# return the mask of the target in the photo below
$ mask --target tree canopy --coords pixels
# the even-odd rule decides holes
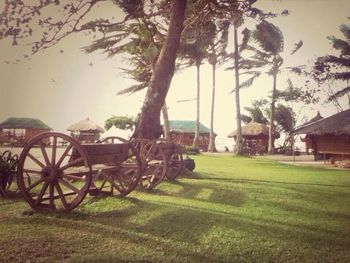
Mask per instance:
[[[333,48],[338,52],[338,56],[334,55],[329,55],[318,57],[315,62],[311,73],[314,78],[320,86],[330,82],[335,83],[340,82],[342,87],[333,92],[328,98],[329,101],[334,101],[343,96],[348,95],[349,107],[350,105],[350,88],[349,84],[350,76],[350,26],[345,24],[339,26],[339,28],[342,34],[343,34],[343,38],[337,38],[333,36],[328,37],[331,43]],[[334,89],[334,83],[332,88],[330,89]]]

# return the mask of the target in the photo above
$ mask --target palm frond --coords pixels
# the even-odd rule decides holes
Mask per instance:
[[[264,51],[269,52],[273,54],[276,54],[282,52],[284,48],[284,40],[283,35],[279,27],[275,26],[275,25],[264,20],[256,26],[256,30],[253,31],[252,36],[253,38],[257,43]]]
[[[338,73],[333,73],[332,76],[333,79],[337,80],[341,80],[345,81],[350,80],[350,72],[336,72]]]
[[[249,116],[244,114],[241,114],[241,121],[246,124],[250,123],[252,120],[253,119]]]
[[[306,67],[304,65],[300,65],[300,66],[291,67],[287,67],[287,69],[294,73],[298,75],[303,75],[301,74],[306,73],[302,70]]]
[[[271,62],[268,60],[272,58],[272,55],[268,53],[262,51],[258,49],[253,46],[249,45],[247,45],[246,48],[246,50],[252,51],[254,52],[254,56],[253,56],[255,60],[259,60],[264,61],[267,63]]]
[[[291,50],[291,55],[295,54],[303,45],[303,41],[301,39],[299,42],[294,44],[294,47],[292,51]]]
[[[290,78],[289,77],[286,81],[287,85],[287,89],[291,90],[294,89],[294,86]]]
[[[348,86],[339,91],[335,93],[331,96],[328,97],[327,101],[330,102],[336,100],[341,97],[348,93],[350,93],[350,86]]]
[[[253,83],[255,79],[259,77],[261,74],[261,72],[256,72],[254,75],[247,80],[241,83],[239,87],[242,88],[248,88],[248,87],[252,86]]]
[[[343,24],[339,26],[340,31],[341,31],[349,43],[350,41],[350,29],[349,25],[348,25]]]
[[[198,99],[196,98],[192,98],[194,99],[189,99],[177,100],[177,103],[181,103],[194,101]]]
[[[324,63],[331,63],[335,64],[339,66],[349,67],[350,69],[350,59],[345,57],[337,57],[332,55],[328,55],[328,56],[321,57],[319,58],[319,62]]]
[[[140,83],[142,84],[136,84],[131,86],[116,93],[116,95],[123,95],[127,94],[130,95],[135,93],[148,87],[149,86],[145,83]]]
[[[241,69],[252,70],[250,69],[256,68],[260,68],[268,64],[267,63],[267,62],[262,60],[258,60],[242,59],[239,64],[240,68]]]
[[[350,53],[350,45],[347,41],[340,39],[337,38],[333,36],[331,37],[326,37],[332,42],[333,48],[340,51],[342,55],[349,55]]]
[[[244,50],[244,48],[245,50],[247,46],[250,39],[251,33],[252,32],[248,29],[246,28],[242,31],[243,37],[242,42],[239,49],[240,52]]]

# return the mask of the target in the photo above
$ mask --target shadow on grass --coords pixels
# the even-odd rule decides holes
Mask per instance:
[[[245,195],[242,191],[235,189],[226,189],[217,184],[209,184],[204,185],[191,182],[187,180],[186,182],[180,180],[178,181],[171,181],[168,186],[163,188],[154,189],[149,193],[158,195],[169,196],[180,197],[203,201],[209,201],[214,203],[223,204],[229,204],[235,206],[242,206],[245,201]],[[174,186],[179,189],[174,191],[175,190],[170,189]]]
[[[252,257],[251,252],[253,251],[265,257],[261,261],[274,259],[275,254],[274,247],[279,247],[286,249],[290,246],[297,245],[312,249],[325,250],[332,248],[343,249],[350,244],[346,233],[339,229],[331,230],[326,226],[310,225],[306,223],[289,221],[283,218],[264,216],[259,217],[245,214],[238,210],[228,212],[211,209],[209,205],[201,207],[191,204],[160,200],[144,201],[131,198],[130,202],[136,205],[104,212],[92,213],[84,211],[75,211],[69,214],[62,214],[58,216],[54,214],[46,214],[50,220],[44,220],[39,216],[31,218],[21,219],[15,224],[25,224],[29,227],[33,224],[51,227],[54,220],[55,227],[66,229],[64,232],[78,231],[84,235],[99,236],[101,244],[105,240],[122,240],[128,244],[135,244],[144,251],[150,251],[142,255],[143,259],[155,257],[154,261],[159,263],[162,254],[154,255],[154,251],[165,253],[171,257],[175,255],[178,262],[184,259],[200,262],[226,261],[235,259],[239,260],[239,256]],[[324,216],[323,211],[314,211],[310,210],[306,212],[312,216]],[[98,259],[109,258],[120,259],[119,256],[108,256],[101,253]],[[124,251],[130,259],[132,252]],[[272,203],[271,207],[281,205]],[[240,251],[236,250],[237,246],[241,246]],[[300,253],[296,247],[294,253]],[[250,247],[253,243],[257,247]],[[226,255],[221,251],[226,250]],[[305,209],[300,213],[306,213]],[[149,217],[139,218],[146,215]],[[240,238],[236,239],[238,233]],[[141,260],[136,256],[136,260]]]
[[[271,184],[271,183],[275,184],[296,185],[303,185],[316,186],[333,187],[350,188],[350,185],[346,185],[326,184],[317,183],[297,182],[293,182],[281,181],[256,179],[238,178],[236,177],[232,178],[218,177],[211,173],[202,173],[202,176],[199,176],[195,179],[200,180],[205,180],[209,181],[211,180],[216,181],[220,181],[234,183],[238,182],[240,183],[244,182],[251,183],[258,183],[267,184],[265,183]]]
[[[348,186],[305,182],[287,182],[272,180],[227,177],[219,173],[200,173],[196,172],[171,182],[166,181],[150,192],[136,191],[125,197],[102,195],[86,198],[78,208],[70,213],[63,214],[47,213],[36,213],[30,216],[18,216],[13,220],[1,221],[3,228],[16,229],[20,226],[29,232],[21,230],[35,242],[36,238],[65,248],[70,247],[71,242],[79,244],[74,249],[80,251],[81,258],[79,262],[129,262],[133,261],[154,262],[300,262],[316,261],[321,258],[325,262],[334,262],[342,258],[350,259],[348,250],[350,230],[347,225],[350,211],[346,209],[342,210],[340,202],[349,200]],[[334,210],[325,208],[321,205],[325,199],[328,206],[336,201],[338,206]],[[293,198],[300,198],[303,202],[293,202]]]

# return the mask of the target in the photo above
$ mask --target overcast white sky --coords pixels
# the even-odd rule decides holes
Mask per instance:
[[[142,104],[144,91],[131,96],[115,96],[116,92],[127,87],[132,82],[121,74],[119,69],[124,63],[122,58],[106,59],[105,55],[97,53],[87,55],[81,52],[80,48],[89,43],[91,37],[80,34],[65,39],[57,45],[45,51],[35,55],[29,60],[22,59],[28,47],[24,46],[11,46],[9,41],[0,40],[0,122],[9,117],[31,117],[40,119],[57,131],[65,131],[69,125],[89,116],[94,121],[103,126],[106,119],[113,115],[126,115],[136,116]],[[348,0],[286,0],[282,1],[274,0],[259,0],[258,6],[267,10],[278,11],[289,9],[291,15],[272,20],[281,28],[285,38],[285,65],[295,65],[304,64],[316,57],[332,52],[327,36],[334,35],[341,36],[338,28],[339,24],[350,23],[347,18],[350,14],[350,4]],[[170,119],[196,120],[195,102],[177,103],[178,100],[195,98],[196,80],[195,68],[193,67],[175,75],[167,99],[169,110]],[[226,137],[235,127],[234,97],[228,93],[233,89],[234,81],[233,72],[224,71],[225,65],[217,72],[217,95],[215,119],[215,130],[220,138]],[[208,127],[210,126],[211,73],[209,65],[203,65],[201,75],[202,98],[201,103],[201,122]],[[241,92],[242,107],[250,106],[252,99],[256,99],[266,96],[272,85],[269,77],[262,77],[254,86]],[[304,108],[301,115],[310,118],[316,113],[316,109],[320,109],[321,115],[328,116],[336,112],[334,107],[322,105],[317,105],[310,107]],[[94,15],[114,15],[119,13],[110,6],[101,6]],[[298,40],[303,40],[304,44],[303,48],[293,57],[287,55]],[[280,89],[284,88],[286,79],[281,75],[278,85]]]

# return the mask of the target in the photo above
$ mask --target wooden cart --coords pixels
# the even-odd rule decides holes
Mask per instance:
[[[141,139],[133,139],[129,142],[131,142],[135,148],[139,151],[141,159],[142,165],[142,174],[141,179],[139,184],[142,189],[150,190],[157,186],[158,184],[162,182],[165,177],[170,180],[174,180],[180,173],[183,167],[183,163],[182,150],[181,146],[174,143],[159,139],[155,140]],[[112,136],[98,140],[97,143],[115,143],[118,137]]]
[[[77,207],[88,193],[94,195],[97,193],[106,191],[112,194],[115,189],[122,195],[126,195],[136,188],[140,181],[142,170],[142,164],[139,152],[130,142],[120,138],[114,137],[115,142],[111,143],[106,142],[102,143],[81,144],[73,138],[64,134],[55,132],[47,132],[39,135],[31,139],[21,152],[18,163],[17,182],[19,188],[25,199],[33,209],[44,209],[58,211],[69,211]]]

